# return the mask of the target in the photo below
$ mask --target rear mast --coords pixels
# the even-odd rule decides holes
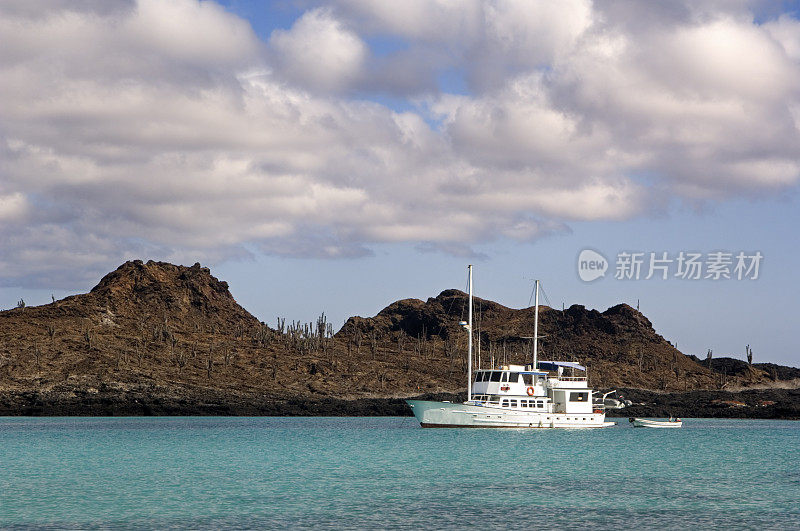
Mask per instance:
[[[535,280],[535,312],[534,333],[533,356],[533,370],[537,372],[538,366],[538,326],[539,304],[539,280]]]
[[[468,314],[468,322],[467,326],[468,336],[468,369],[467,373],[468,385],[467,392],[468,390],[467,398],[468,402],[472,400],[472,359],[473,339],[472,335],[473,317],[473,292],[472,265],[468,265],[468,289],[469,293]]]

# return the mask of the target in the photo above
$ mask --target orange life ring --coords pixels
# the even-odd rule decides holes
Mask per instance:
[[[535,393],[534,387],[530,386],[528,387],[527,388],[527,395],[529,396],[533,396]]]

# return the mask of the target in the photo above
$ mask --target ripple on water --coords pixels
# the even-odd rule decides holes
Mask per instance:
[[[796,464],[800,427],[796,422],[688,419],[684,430],[636,430],[623,426],[602,430],[423,430],[407,418],[70,418],[48,419],[0,418],[0,527],[71,529],[118,528],[357,528],[558,527],[744,527],[797,529],[800,515],[797,505],[800,476]]]

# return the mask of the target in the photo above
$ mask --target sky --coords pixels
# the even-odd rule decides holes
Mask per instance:
[[[371,316],[396,299],[433,297],[446,288],[466,288],[466,264],[475,264],[475,295],[516,308],[529,307],[533,278],[541,279],[549,305],[579,304],[602,311],[621,302],[640,308],[662,335],[687,354],[743,357],[748,343],[756,360],[799,366],[800,237],[800,2],[729,0],[654,2],[625,0],[501,1],[251,1],[7,0],[0,7],[0,308],[37,304],[90,289],[105,274],[131,258],[206,265],[229,285],[238,302],[269,325],[278,317],[309,322],[323,311],[337,327],[352,315]],[[588,249],[604,264],[604,274],[588,281],[578,259]],[[689,254],[701,268],[697,278],[680,268]],[[632,255],[643,262],[639,274],[625,265]]]

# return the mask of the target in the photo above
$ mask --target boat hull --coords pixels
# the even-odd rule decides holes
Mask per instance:
[[[419,400],[406,400],[423,428],[526,428],[599,428],[613,426],[615,422],[605,422],[605,413],[575,413],[571,414],[535,412],[524,411],[481,405]]]
[[[633,427],[656,428],[682,428],[682,421],[662,421],[643,419],[635,418],[631,420]]]

